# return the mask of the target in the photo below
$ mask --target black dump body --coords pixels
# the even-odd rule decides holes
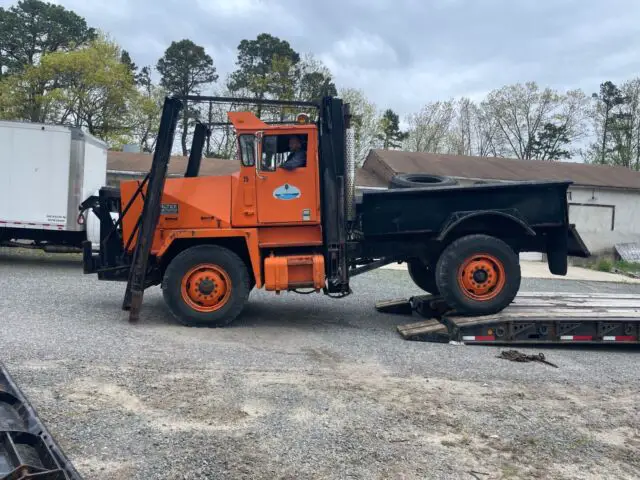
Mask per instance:
[[[80,480],[83,479],[66,457],[35,411],[2,364],[0,362],[0,480],[34,479],[45,480]]]
[[[437,256],[451,240],[467,234],[484,233],[496,236],[506,241],[518,252],[531,251],[547,253],[555,259],[566,260],[566,256],[589,257],[589,252],[573,227],[568,222],[567,190],[571,182],[527,182],[420,188],[404,188],[364,192],[357,206],[359,241],[352,245],[351,257],[370,258],[395,258],[401,260],[419,254],[425,256]],[[554,268],[550,260],[551,270],[562,274],[563,265]]]

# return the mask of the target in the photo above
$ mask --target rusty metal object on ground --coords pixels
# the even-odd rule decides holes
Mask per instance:
[[[516,362],[538,362],[546,364],[554,367],[555,368],[559,368],[558,366],[552,363],[547,361],[543,353],[539,353],[536,355],[528,355],[523,353],[516,350],[506,350],[508,351],[503,351],[496,357]]]

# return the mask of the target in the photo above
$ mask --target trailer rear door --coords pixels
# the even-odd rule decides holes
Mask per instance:
[[[1,227],[56,229],[64,229],[67,219],[71,133],[67,128],[56,126],[18,122],[0,122],[0,217]]]

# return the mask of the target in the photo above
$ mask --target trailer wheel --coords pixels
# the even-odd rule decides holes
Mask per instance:
[[[445,249],[438,261],[436,269],[436,281],[443,299],[460,315],[485,315],[497,313],[509,305],[518,293],[521,281],[521,273],[518,255],[503,240],[487,235],[469,235],[456,240]]]
[[[185,325],[199,327],[220,327],[228,325],[241,313],[247,301],[250,291],[250,282],[248,270],[242,259],[232,251],[216,245],[202,245],[189,248],[178,254],[170,263],[166,269],[162,284],[163,296],[171,312],[178,321]]]
[[[459,183],[453,178],[444,176],[425,174],[396,174],[390,180],[389,185],[391,189],[400,188],[423,188],[447,186],[453,186]]]
[[[436,281],[435,274],[435,269],[426,265],[418,258],[412,258],[407,262],[409,275],[415,284],[425,292],[437,295],[439,291]]]

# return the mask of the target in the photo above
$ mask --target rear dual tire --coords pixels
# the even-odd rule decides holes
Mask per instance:
[[[491,236],[478,234],[463,237],[451,243],[442,253],[437,263],[435,274],[435,280],[441,295],[448,305],[460,315],[487,315],[497,313],[509,306],[518,293],[521,283],[521,273],[518,255],[510,246],[500,239]]]

